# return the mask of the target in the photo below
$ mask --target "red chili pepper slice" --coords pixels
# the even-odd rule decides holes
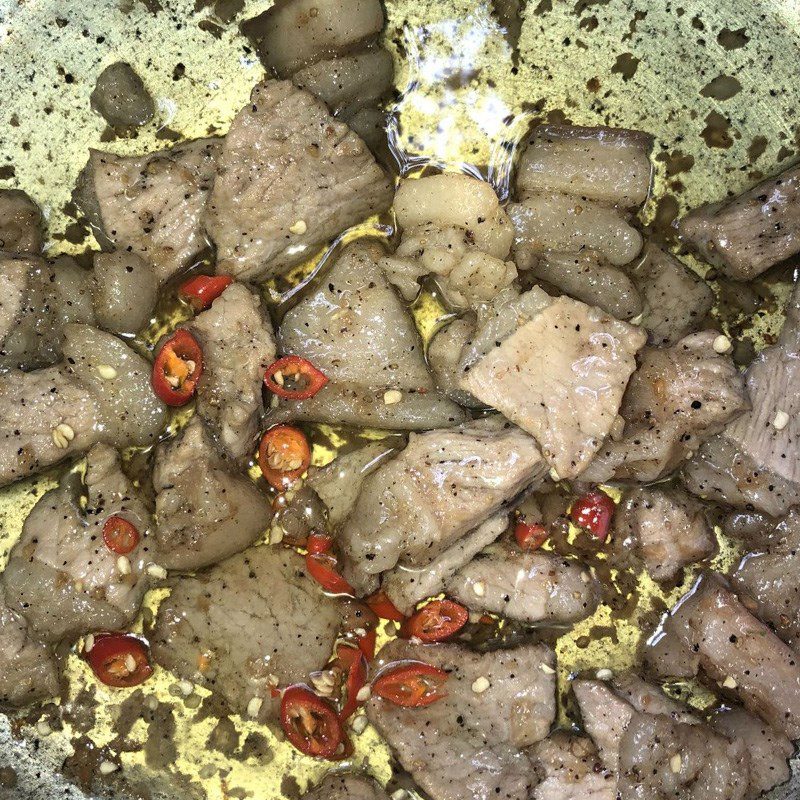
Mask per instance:
[[[573,504],[570,511],[570,518],[575,524],[588,530],[603,542],[607,538],[611,521],[615,510],[615,504],[611,497],[601,490],[595,490],[587,493],[578,498]]]
[[[233,278],[225,275],[213,276],[200,275],[188,280],[179,287],[179,296],[190,303],[197,312],[209,308],[215,299],[220,296],[229,285],[233,282]]]
[[[127,688],[139,685],[149,678],[153,671],[150,664],[148,648],[142,640],[130,634],[95,634],[93,647],[84,655],[96,677],[106,685],[117,688]]]
[[[111,515],[104,524],[102,534],[104,542],[108,549],[119,555],[126,555],[132,552],[139,543],[140,535],[136,527],[129,521],[118,515]]]
[[[297,480],[310,466],[311,451],[307,438],[299,429],[286,425],[278,425],[267,431],[262,437],[258,452],[258,463],[264,477],[270,485],[279,490],[284,490]]]
[[[404,622],[406,618],[404,614],[400,612],[385,593],[381,590],[375,593],[365,600],[370,609],[380,618],[397,622]]]
[[[350,584],[337,572],[337,558],[331,553],[315,553],[309,552],[306,556],[306,567],[310,575],[328,592],[335,594],[346,594],[354,597],[355,593]]]
[[[423,662],[413,662],[399,666],[381,674],[372,685],[372,693],[397,705],[410,708],[428,706],[443,698],[445,694],[440,691],[448,677],[448,672]]]
[[[304,754],[315,757],[330,759],[334,757],[339,746],[343,742],[344,734],[340,719],[332,705],[325,701],[305,686],[297,685],[287,688],[282,697],[280,714],[282,727],[289,741]]]
[[[203,364],[202,349],[194,336],[184,329],[178,329],[165,342],[155,357],[151,380],[152,386],[157,396],[167,405],[176,407],[184,405],[190,401],[196,390],[197,384],[203,372]]]
[[[536,550],[546,541],[549,535],[548,531],[543,525],[535,523],[529,523],[521,520],[516,523],[514,530],[514,534],[519,547],[525,550]]]
[[[358,644],[359,648],[368,662],[371,662],[374,658],[376,650],[377,636],[377,631],[373,629],[364,636],[358,638]]]
[[[309,399],[319,392],[328,382],[328,378],[307,359],[294,355],[289,355],[279,359],[269,366],[265,374],[264,383],[271,392],[284,399],[299,400]]]
[[[307,549],[310,554],[319,554],[329,552],[333,546],[333,539],[329,535],[313,532],[308,536],[306,545]]]
[[[345,681],[343,702],[339,717],[342,723],[354,713],[359,704],[357,697],[360,690],[367,684],[367,664],[364,656],[360,650],[341,644],[337,649],[337,657],[338,665],[347,676]]]
[[[402,627],[402,635],[409,637],[413,636],[425,643],[439,642],[455,634],[465,626],[469,619],[469,612],[465,607],[449,599],[431,601],[410,617]]]

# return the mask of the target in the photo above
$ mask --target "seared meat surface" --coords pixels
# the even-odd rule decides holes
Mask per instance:
[[[19,254],[36,254],[41,252],[43,247],[43,221],[41,211],[34,201],[23,191],[16,189],[0,189],[0,251]]]

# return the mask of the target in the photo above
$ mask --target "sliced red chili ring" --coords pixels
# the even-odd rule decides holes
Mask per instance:
[[[333,546],[333,539],[329,535],[313,532],[308,536],[306,546],[309,554],[318,554],[325,553],[331,550]]]
[[[283,694],[280,711],[282,727],[288,739],[298,750],[307,755],[320,758],[332,759],[344,738],[341,722],[334,707],[305,686],[296,685],[287,688]]]
[[[605,541],[608,535],[610,525],[615,509],[615,504],[611,497],[601,490],[594,490],[583,495],[574,502],[570,510],[570,518],[575,524],[588,530],[601,541]]]
[[[465,607],[449,599],[431,601],[410,617],[402,627],[402,635],[409,637],[415,637],[421,641],[427,643],[439,642],[452,636],[464,627],[469,619],[469,612]]]
[[[129,634],[95,634],[93,645],[85,656],[96,677],[106,685],[117,688],[129,688],[143,683],[153,673],[146,644],[138,638]]]
[[[428,706],[446,696],[441,690],[448,677],[448,672],[423,662],[411,662],[390,669],[379,676],[372,685],[372,694],[380,697],[396,705],[411,708]]]
[[[284,399],[299,400],[309,399],[319,392],[328,382],[328,378],[308,360],[299,356],[289,355],[279,359],[269,366],[265,374],[264,383],[271,392]]]
[[[337,571],[338,565],[335,555],[328,553],[313,553],[309,552],[306,556],[306,567],[310,575],[321,585],[324,590],[333,594],[345,594],[354,596],[355,592],[350,585]]]
[[[365,600],[370,609],[380,618],[397,622],[403,622],[406,618],[404,614],[400,612],[386,594],[381,590],[375,593]]]
[[[215,299],[220,296],[229,285],[233,282],[233,278],[225,275],[213,276],[200,275],[186,281],[179,287],[179,295],[191,304],[197,312],[209,308]]]
[[[361,651],[368,662],[371,662],[374,658],[376,650],[377,636],[377,631],[373,629],[367,632],[366,635],[359,637],[358,642],[358,646]]]
[[[514,530],[514,534],[519,547],[525,550],[536,550],[546,541],[549,535],[548,531],[543,525],[536,523],[529,523],[521,520],[516,523]]]
[[[306,436],[297,428],[286,425],[278,425],[267,431],[262,437],[258,452],[258,463],[264,477],[270,485],[279,490],[284,490],[297,480],[308,469],[311,459],[311,450]]]
[[[359,705],[358,694],[367,683],[367,663],[361,650],[344,645],[340,645],[337,649],[337,658],[338,666],[346,675],[343,700],[339,718],[343,722],[351,716]]]
[[[131,522],[118,515],[111,515],[105,522],[102,531],[103,540],[107,548],[118,555],[126,555],[132,552],[139,543],[140,535],[137,529]]]
[[[190,401],[196,390],[197,384],[203,372],[203,364],[202,349],[193,335],[184,329],[178,329],[166,340],[156,355],[152,370],[151,384],[157,396],[169,406],[182,406]]]

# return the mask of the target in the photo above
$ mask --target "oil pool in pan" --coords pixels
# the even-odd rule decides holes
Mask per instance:
[[[426,163],[480,171],[505,192],[514,144],[534,118],[642,128],[656,136],[654,192],[643,213],[646,225],[670,244],[670,223],[684,208],[737,191],[797,157],[800,98],[800,6],[789,0],[659,0],[530,0],[520,8],[523,21],[502,27],[501,18],[516,1],[388,0],[385,39],[397,62],[398,101],[392,143],[406,172]],[[91,145],[125,153],[158,149],[177,139],[224,132],[262,70],[237,25],[272,4],[235,0],[0,0],[0,185],[22,187],[44,206],[48,219],[50,252],[79,254],[94,243],[71,215],[70,192]],[[96,683],[76,656],[68,656],[69,688],[60,707],[28,710],[11,719],[0,716],[0,798],[98,797],[111,790],[117,797],[294,798],[329,767],[302,757],[268,729],[237,718],[220,723],[213,696],[202,689],[183,687],[162,670],[140,690],[111,690]],[[630,665],[640,637],[639,620],[671,603],[691,581],[688,575],[683,585],[668,592],[641,578],[620,589],[620,612],[605,606],[557,642],[562,692],[572,670]],[[96,77],[106,64],[122,59],[134,65],[157,100],[156,120],[132,139],[110,139],[88,102]],[[755,318],[723,291],[716,312],[726,331],[759,347],[775,332],[787,282],[773,279],[755,284],[765,311]],[[0,492],[0,568],[33,502],[59,477],[55,472]],[[353,761],[384,781],[391,777],[390,754],[369,728],[357,740]],[[348,440],[339,430],[317,430],[316,460],[323,462]],[[427,295],[414,309],[424,334],[435,328],[440,307]],[[674,687],[699,706],[712,700],[695,686]],[[717,566],[723,568],[738,556],[729,543],[722,541]],[[123,767],[98,782],[98,766],[104,759]],[[167,302],[148,333],[153,337],[174,309]],[[153,592],[145,618],[161,599]],[[59,772],[65,757],[68,779]]]

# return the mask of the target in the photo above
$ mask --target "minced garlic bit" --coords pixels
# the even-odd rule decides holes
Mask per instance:
[[[105,760],[99,764],[99,770],[102,775],[108,775],[118,770],[119,766],[111,761]]]
[[[275,383],[281,386],[285,386],[285,380],[283,374],[281,370],[276,370],[272,377]]]
[[[385,392],[383,397],[383,401],[385,405],[391,405],[396,404],[402,401],[403,397],[402,392],[396,389],[392,389]]]
[[[712,345],[715,352],[719,354],[726,354],[733,348],[730,340],[727,336],[720,334],[714,340]]]
[[[130,561],[127,556],[122,555],[118,557],[116,564],[117,570],[121,575],[126,576],[131,574],[131,566]]]
[[[263,705],[263,699],[260,697],[254,697],[248,702],[247,709],[247,714],[249,717],[254,719],[257,718],[260,712]]]
[[[75,433],[72,427],[65,423],[61,423],[51,430],[52,439],[55,445],[60,449],[66,449],[69,447],[69,443],[74,439]]]
[[[331,696],[337,683],[331,670],[324,670],[311,676],[312,683],[317,692],[322,696]]]
[[[405,800],[409,796],[407,791],[404,789],[397,789],[391,796],[391,800]]]
[[[681,754],[676,754],[671,757],[670,762],[670,767],[671,771],[675,774],[679,773],[681,769],[682,763]]]
[[[599,680],[608,680],[613,678],[613,671],[607,668],[600,668],[596,673],[596,678]]]
[[[47,737],[52,733],[52,729],[47,719],[43,718],[37,721],[36,728],[37,734],[42,737]]]
[[[737,688],[737,683],[735,679],[731,676],[727,676],[723,682],[722,685],[724,688],[733,689]]]
[[[86,653],[90,652],[94,645],[95,639],[94,635],[90,633],[85,638],[84,642],[83,651]]]
[[[270,528],[269,543],[272,545],[278,544],[282,542],[284,537],[285,532],[282,526],[277,524],[273,524]]]
[[[783,430],[789,422],[790,417],[786,412],[782,410],[778,410],[776,413],[772,423],[774,428],[778,430]]]
[[[365,702],[370,699],[371,695],[371,688],[369,685],[365,685],[357,692],[356,699],[359,702]]]
[[[591,580],[591,576],[586,570],[582,571],[580,576],[583,583],[588,584],[589,584]]]
[[[269,674],[267,677],[267,683],[271,686],[276,688],[279,684],[279,679],[273,674]]]
[[[152,563],[147,566],[146,571],[148,575],[154,578],[162,580],[167,577],[167,570],[163,567],[154,563]]]
[[[135,672],[137,667],[137,663],[134,657],[129,652],[125,657],[125,666],[129,673]]]
[[[102,364],[97,366],[97,372],[102,379],[107,380],[111,380],[117,377],[118,374],[116,369],[110,365]]]
[[[549,475],[551,479],[555,482],[557,482],[561,479],[555,467],[551,467],[549,471]]]
[[[185,697],[189,697],[194,691],[194,685],[189,681],[185,679],[178,682],[178,689],[180,693]]]
[[[540,668],[543,673],[550,675],[554,675],[557,671],[544,662],[543,661],[540,665]]]
[[[479,676],[473,683],[471,688],[474,693],[480,694],[486,691],[490,687],[490,683],[488,679],[484,676]]]
[[[159,703],[158,698],[154,695],[150,695],[145,698],[144,704],[149,710],[153,711],[157,710]]]
[[[366,728],[368,723],[368,717],[364,714],[360,714],[352,720],[351,726],[352,730],[355,735],[361,735]]]
[[[296,221],[289,229],[292,234],[303,235],[307,230],[307,225],[305,221],[301,219]]]
[[[473,584],[472,588],[475,595],[482,598],[485,594],[485,585],[482,581],[478,581]]]

